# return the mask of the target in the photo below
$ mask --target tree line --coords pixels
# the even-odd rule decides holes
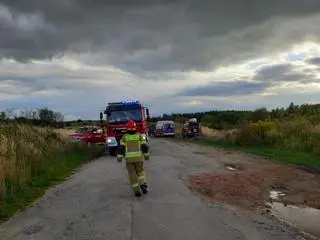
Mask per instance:
[[[28,124],[36,126],[50,126],[60,128],[60,127],[64,127],[64,116],[62,113],[49,109],[46,107],[43,108],[27,110],[25,110],[16,111],[13,109],[8,109],[4,111],[0,111],[0,122],[15,122],[21,124]]]
[[[88,125],[100,125],[100,120],[84,120],[80,119],[68,121],[65,120],[63,114],[59,112],[50,109],[46,107],[37,109],[23,110],[18,111],[12,108],[1,111],[0,109],[0,123],[11,122],[22,124],[26,124],[36,126],[50,126],[55,128],[78,127]]]
[[[178,113],[164,114],[161,116],[154,116],[149,119],[149,123],[152,124],[160,120],[172,120],[178,123],[183,123],[190,118],[197,118],[205,126],[216,129],[224,129],[233,128],[247,122],[252,122],[269,120],[287,120],[294,117],[306,117],[314,125],[320,124],[320,104],[308,104],[296,105],[292,102],[288,107],[276,108],[269,111],[265,108],[260,108],[253,111],[239,110],[212,111],[189,113]],[[20,123],[29,124],[37,126],[50,126],[59,128],[64,127],[70,127],[88,125],[98,125],[100,124],[99,120],[82,120],[80,119],[72,121],[65,121],[62,113],[54,111],[45,107],[40,109],[20,111],[18,112],[13,109],[8,109],[4,111],[0,111],[0,122],[14,121]]]
[[[276,108],[269,111],[265,108],[260,108],[253,111],[238,111],[240,110],[213,111],[190,113],[184,113],[180,114],[176,113],[168,114],[164,114],[161,116],[154,117],[150,119],[151,122],[155,122],[161,120],[172,120],[178,123],[184,123],[187,119],[192,118],[196,118],[203,123],[203,125],[216,129],[225,129],[237,127],[237,126],[247,122],[253,122],[271,120],[287,120],[296,117],[303,117],[308,118],[313,125],[317,125],[320,124],[320,104],[309,104],[295,105],[292,101],[288,107]]]

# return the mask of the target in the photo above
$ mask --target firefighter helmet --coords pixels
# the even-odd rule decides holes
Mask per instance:
[[[129,120],[127,124],[127,130],[130,131],[136,131],[136,125],[135,121],[131,120]]]

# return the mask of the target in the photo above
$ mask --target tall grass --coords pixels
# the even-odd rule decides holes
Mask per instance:
[[[233,129],[232,131],[222,131],[205,128],[204,134],[204,138],[195,142],[197,143],[207,145],[211,145],[228,149],[233,149],[250,153],[266,157],[277,162],[287,163],[297,165],[308,168],[310,170],[318,172],[320,171],[320,159],[319,155],[320,151],[320,133],[319,126],[317,126],[304,117],[297,117],[290,120],[285,120],[281,121],[277,120],[271,121],[259,121],[252,123],[245,123],[237,129]]]
[[[279,122],[273,121],[259,121],[255,123],[246,124],[242,126],[232,139],[235,143],[239,145],[260,146],[266,146],[309,153],[320,154],[320,133],[314,130],[314,127],[308,119],[300,117],[301,118],[296,118],[289,121],[283,121]]]
[[[72,169],[79,166],[82,163],[97,156],[102,152],[101,148],[83,146],[71,144],[60,134],[48,128],[38,128],[26,125],[10,123],[11,124],[0,124],[0,218],[6,218],[14,213],[17,209],[22,208],[41,194],[45,188],[58,181],[62,180],[71,173]]]

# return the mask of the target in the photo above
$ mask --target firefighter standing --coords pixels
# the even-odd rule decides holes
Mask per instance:
[[[130,119],[127,124],[127,133],[123,135],[120,141],[120,145],[118,150],[117,159],[120,163],[124,157],[126,163],[126,167],[128,171],[129,179],[133,189],[135,196],[139,197],[142,196],[141,191],[144,195],[148,192],[148,188],[145,174],[144,169],[144,159],[149,160],[149,148],[146,142],[143,138],[141,134],[136,131],[136,123]]]

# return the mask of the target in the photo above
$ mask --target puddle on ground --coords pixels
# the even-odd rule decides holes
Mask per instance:
[[[271,207],[270,210],[272,214],[279,219],[297,227],[299,229],[306,233],[314,236],[320,238],[320,230],[319,226],[320,220],[320,210],[314,208],[306,207],[302,208],[292,205],[284,205],[283,203],[274,202],[266,204]]]
[[[226,169],[233,171],[237,170],[236,169],[236,168],[230,166],[226,166]]]
[[[269,197],[274,200],[280,199],[278,198],[281,196],[285,196],[285,194],[279,191],[273,190],[269,192]]]
[[[232,171],[240,170],[241,168],[238,164],[230,163],[224,163],[225,170],[226,169]]]

